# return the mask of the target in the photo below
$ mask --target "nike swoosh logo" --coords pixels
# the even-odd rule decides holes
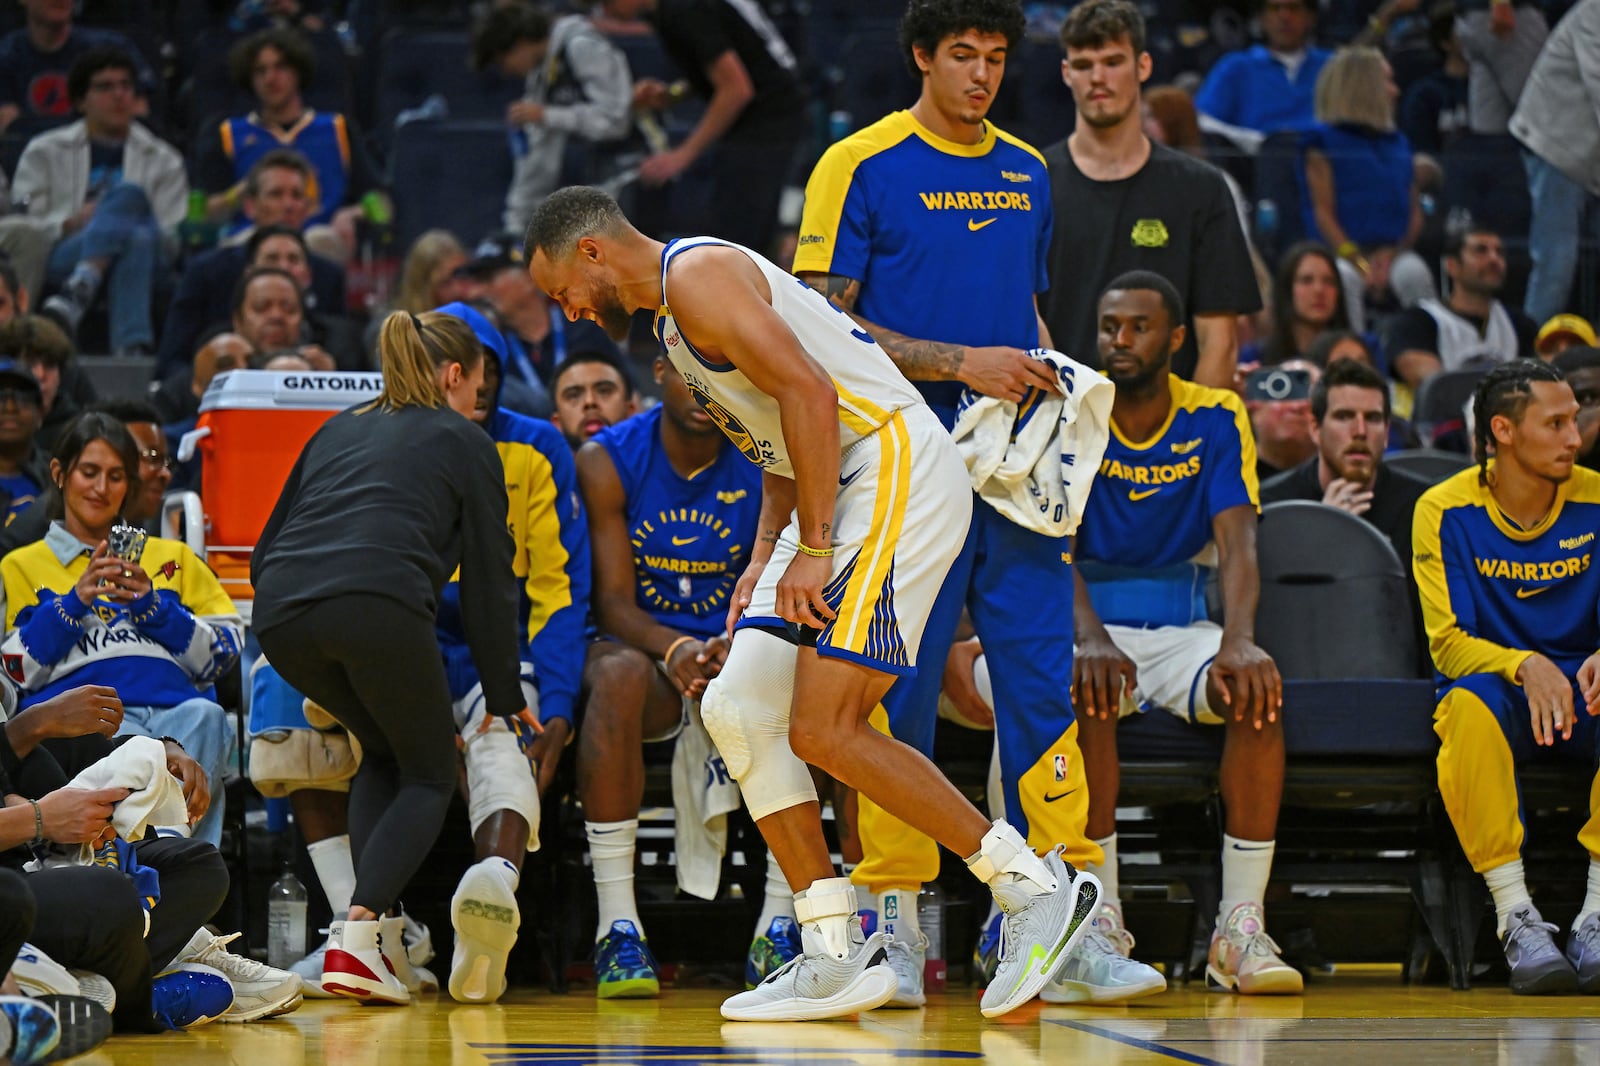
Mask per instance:
[[[1162,490],[1158,488],[1141,491],[1130,490],[1128,494],[1129,500],[1136,502],[1152,496]]]
[[[1052,803],[1071,795],[1078,790],[1075,788],[1056,794],[1045,793],[1044,800],[1047,803]]]
[[[671,540],[672,545],[678,547],[686,546],[695,542],[700,538],[698,536],[694,537],[684,538],[673,536]]]
[[[1517,588],[1516,595],[1518,599],[1527,599],[1548,591],[1555,586],[1545,586],[1531,589],[1525,588]]]
[[[969,231],[976,232],[990,225],[999,219],[997,215],[981,222],[969,218],[967,223]]]
[[[840,486],[846,486],[850,484],[859,477],[865,468],[861,467],[847,477],[841,473],[839,480]]]

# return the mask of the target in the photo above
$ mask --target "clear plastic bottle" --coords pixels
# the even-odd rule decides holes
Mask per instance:
[[[271,886],[268,893],[268,963],[272,966],[283,970],[306,955],[307,893],[305,887],[295,874],[290,863],[286,861],[281,875]]]
[[[944,893],[937,883],[931,882],[924,885],[918,897],[918,920],[921,931],[928,941],[925,964],[924,983],[927,992],[943,992],[946,982],[946,964],[943,946],[945,899]]]

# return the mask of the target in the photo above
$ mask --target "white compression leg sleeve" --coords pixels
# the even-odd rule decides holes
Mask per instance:
[[[709,684],[701,702],[702,721],[722,756],[729,772],[738,782],[752,817],[758,820],[787,808],[818,799],[808,768],[793,752],[788,737],[796,652],[794,646],[775,635],[756,629],[740,630],[719,676]]]

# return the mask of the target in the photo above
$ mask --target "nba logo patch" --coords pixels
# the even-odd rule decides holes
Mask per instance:
[[[1068,764],[1065,755],[1058,754],[1053,757],[1054,765],[1054,773],[1056,782],[1060,782],[1064,781],[1067,775]]]

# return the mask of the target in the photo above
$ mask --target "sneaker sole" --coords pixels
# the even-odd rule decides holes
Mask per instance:
[[[868,1011],[885,1005],[898,989],[898,979],[886,964],[868,966],[842,990],[827,999],[813,1000],[794,999],[762,1004],[746,1008],[730,1008],[730,1001],[722,1004],[721,1013],[726,1020],[743,1022],[820,1020]]]
[[[59,995],[40,996],[39,1001],[55,1011],[60,1024],[60,1033],[57,1045],[42,1061],[50,1062],[71,1058],[89,1051],[103,1043],[111,1035],[113,1024],[111,1014],[99,1003],[90,998]]]
[[[1162,993],[1167,989],[1166,979],[1158,973],[1141,984],[1125,986],[1097,986],[1081,982],[1056,982],[1047,984],[1040,994],[1041,1001],[1054,1004],[1086,1003],[1103,1004],[1119,1003]]]
[[[499,875],[490,870],[474,867],[466,872],[451,901],[451,921],[459,942],[464,948],[453,963],[449,980],[449,995],[458,1002],[483,1003],[497,1000],[505,988],[505,969],[509,952],[515,944],[520,923],[520,913],[514,896]]]
[[[1078,946],[1092,926],[1092,916],[1097,913],[1101,897],[1101,884],[1093,875],[1080,870],[1072,883],[1073,895],[1070,908],[1071,917],[1066,928],[1051,951],[1047,952],[1037,968],[1027,972],[1004,1000],[992,1006],[981,1006],[981,1013],[988,1018],[999,1017],[1021,1006],[1039,994],[1049,982],[1055,971]]]
[[[596,995],[599,1000],[657,998],[660,993],[659,979],[630,979],[619,981],[597,983]]]
[[[44,997],[21,997],[19,1002],[5,1004],[5,1011],[10,1025],[12,1046],[7,1063],[43,1063],[58,1047],[62,1029],[57,1015],[44,1001]]]
[[[1247,980],[1224,973],[1208,962],[1206,970],[1206,984],[1210,991],[1236,991],[1242,995],[1287,995],[1302,994],[1304,990],[1304,980],[1301,974],[1291,967],[1265,975],[1252,977]]]
[[[297,986],[291,993],[281,996],[276,1000],[263,1002],[247,1010],[236,1011],[231,1009],[223,1014],[217,1020],[224,1023],[242,1023],[287,1013],[298,1007],[303,1000],[302,990]]]
[[[1556,995],[1573,994],[1579,992],[1579,983],[1576,973],[1569,968],[1565,970],[1553,970],[1519,987],[1512,983],[1510,989],[1514,994],[1523,995]]]

